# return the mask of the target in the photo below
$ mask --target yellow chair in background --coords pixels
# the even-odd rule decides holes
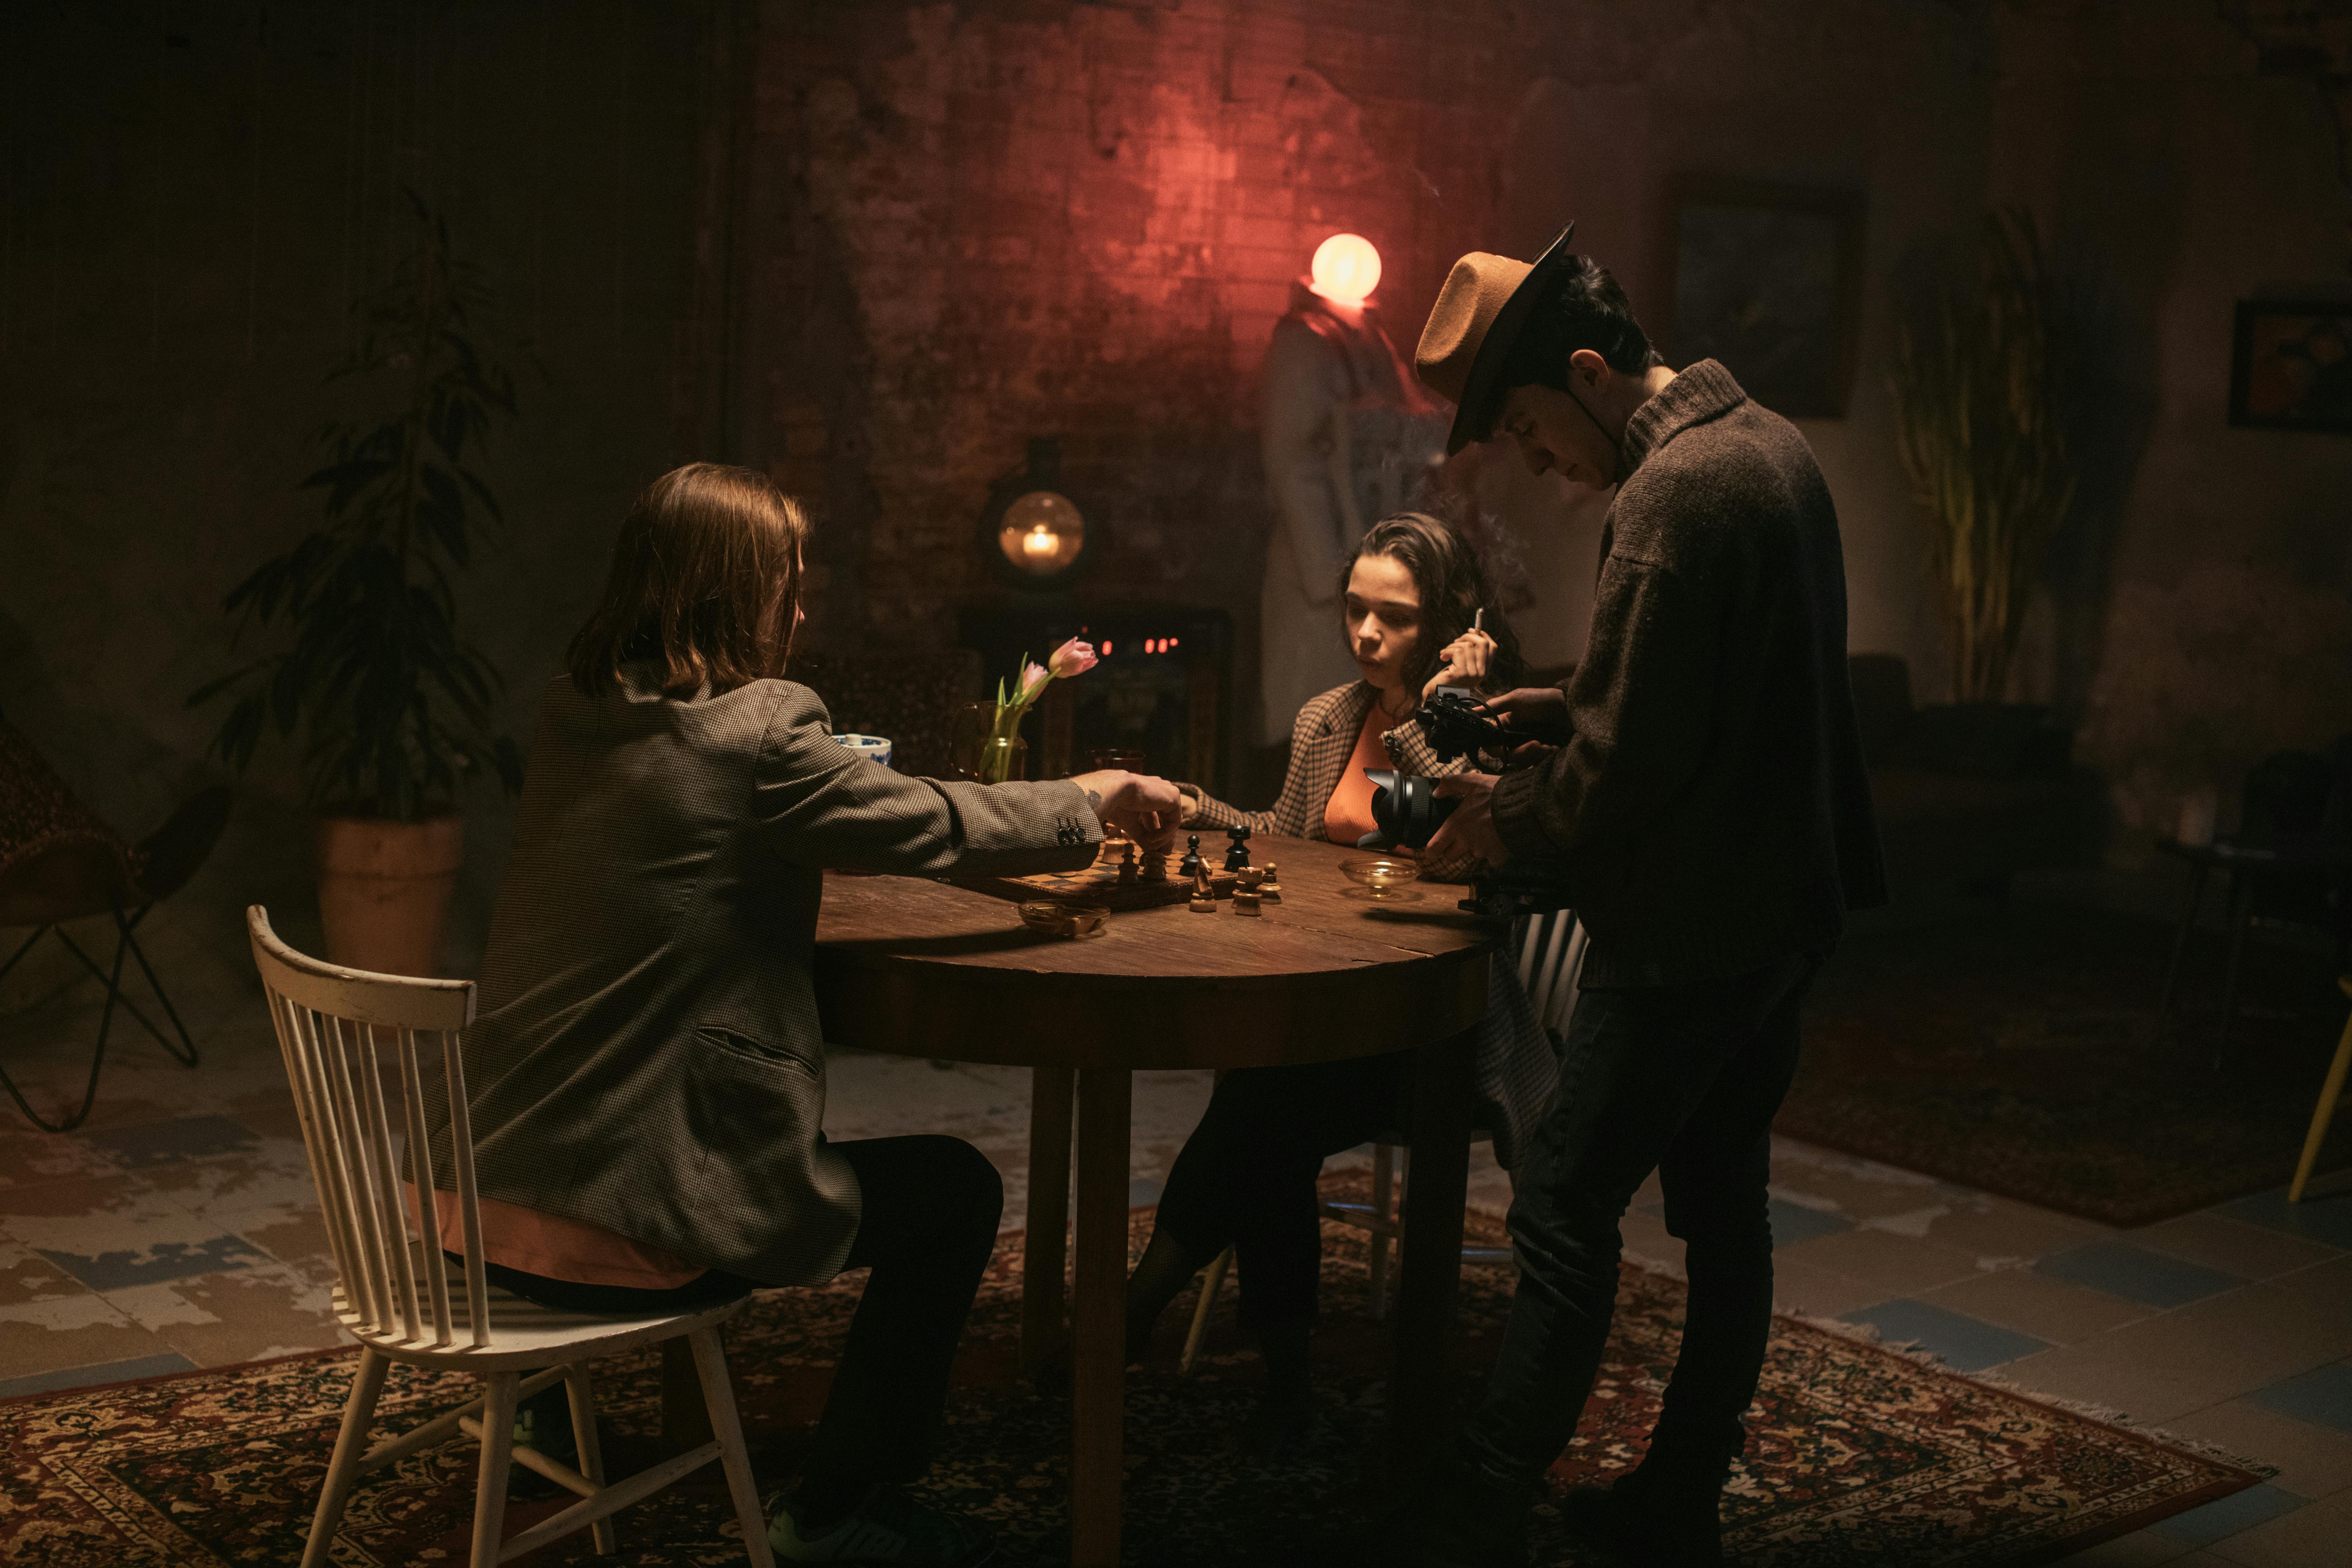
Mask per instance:
[[[2347,1017],[2347,1025],[2321,1090],[2288,1196],[2289,1203],[2301,1201],[2335,1113],[2344,1099],[2347,1070],[2352,1070],[2352,1016]],[[2339,977],[2339,986],[2352,997],[2352,976]]]

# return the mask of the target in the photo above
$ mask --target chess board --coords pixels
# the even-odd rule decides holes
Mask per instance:
[[[952,884],[1009,901],[1046,900],[1075,904],[1094,904],[1117,911],[1187,902],[1192,887],[1176,873],[1181,856],[1170,856],[1166,881],[1140,879],[1122,887],[1117,864],[1100,863],[1087,869],[1016,878],[949,878]],[[1208,872],[1213,897],[1229,898],[1237,879],[1234,874],[1214,867]]]

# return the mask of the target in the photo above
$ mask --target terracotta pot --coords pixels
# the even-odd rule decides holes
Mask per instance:
[[[453,813],[412,821],[323,816],[316,821],[315,848],[327,961],[352,968],[386,973],[433,976],[439,974],[439,958],[463,849],[462,817]]]

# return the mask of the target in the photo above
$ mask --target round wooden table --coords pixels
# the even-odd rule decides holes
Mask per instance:
[[[1072,1556],[1073,1568],[1110,1568],[1118,1563],[1131,1074],[1133,1070],[1297,1064],[1415,1049],[1412,1141],[1414,1184],[1402,1256],[1390,1405],[1394,1446],[1408,1456],[1444,1424],[1454,1384],[1451,1343],[1465,1195],[1472,1026],[1485,1012],[1490,930],[1454,908],[1461,889],[1433,884],[1408,902],[1349,898],[1337,863],[1352,852],[1315,841],[1260,837],[1251,844],[1255,864],[1277,863],[1284,897],[1256,919],[1173,905],[1114,914],[1103,937],[1079,941],[1041,936],[1022,926],[1012,902],[951,885],[906,879],[828,875],[817,937],[817,994],[827,1041],[900,1054],[1033,1068],[1033,1096],[1022,1359],[1031,1368],[1061,1340],[1073,1102],[1077,1112],[1073,1324]]]

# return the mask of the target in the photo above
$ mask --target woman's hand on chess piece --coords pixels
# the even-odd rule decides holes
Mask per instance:
[[[1097,816],[1107,826],[1116,827],[1138,843],[1143,855],[1166,854],[1182,820],[1182,801],[1176,785],[1166,779],[1112,769],[1078,774],[1073,779],[1097,805]]]

